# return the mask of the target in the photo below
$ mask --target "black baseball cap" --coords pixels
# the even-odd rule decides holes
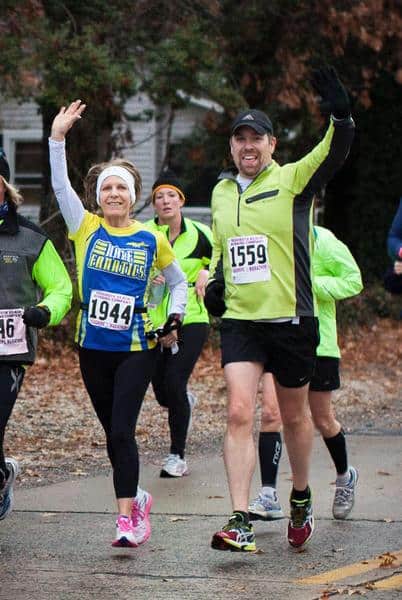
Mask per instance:
[[[238,128],[242,126],[248,126],[255,130],[258,134],[262,135],[267,134],[273,134],[273,128],[272,123],[268,116],[262,111],[255,109],[247,109],[238,113],[233,121],[231,129],[231,135],[233,135]]]
[[[6,182],[10,182],[10,170],[9,165],[4,151],[0,146],[0,175],[4,178]]]

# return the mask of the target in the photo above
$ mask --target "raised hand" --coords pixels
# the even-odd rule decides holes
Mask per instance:
[[[51,138],[57,141],[62,141],[67,133],[78,119],[79,120],[86,107],[81,100],[76,100],[70,104],[66,109],[63,105],[53,121],[51,129]]]
[[[347,118],[351,112],[350,104],[348,94],[345,88],[339,79],[335,68],[331,66],[326,66],[313,71],[311,79],[311,83],[315,91],[321,96],[320,107],[323,114],[332,113],[334,117],[340,119]]]

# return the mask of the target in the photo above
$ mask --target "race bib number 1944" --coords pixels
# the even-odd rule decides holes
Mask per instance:
[[[252,236],[241,236],[228,239],[228,251],[230,260],[232,275],[232,281],[236,284],[251,283],[261,281],[267,281],[271,279],[271,274],[268,253],[268,240],[266,236],[262,235],[254,235]]]
[[[91,325],[108,329],[113,330],[121,331],[129,329],[131,324],[134,311],[135,300],[134,297],[121,294],[108,292],[99,290],[92,290],[88,307],[88,321]]]

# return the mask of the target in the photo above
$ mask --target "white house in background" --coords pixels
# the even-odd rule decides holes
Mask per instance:
[[[42,134],[42,122],[36,104],[32,102],[20,104],[15,101],[7,101],[0,104],[0,144],[4,149],[9,161],[11,173],[11,182],[20,189],[24,197],[24,203],[20,211],[33,220],[38,221],[42,174],[41,170]],[[166,141],[166,129],[164,119],[154,117],[147,121],[132,121],[131,126],[133,133],[133,144],[124,150],[124,156],[135,163],[141,173],[143,181],[143,192],[140,207],[149,194],[153,183],[159,173],[165,151]],[[176,112],[172,127],[171,143],[176,143],[188,136],[197,124],[201,124],[207,110],[221,111],[220,106],[203,99],[191,98],[189,107]],[[135,115],[147,110],[156,108],[145,94],[138,94],[127,102],[125,109],[127,114]],[[204,207],[185,207],[184,212],[198,219],[210,223],[209,209]],[[139,214],[140,220],[147,220],[152,214],[152,210],[149,206]]]

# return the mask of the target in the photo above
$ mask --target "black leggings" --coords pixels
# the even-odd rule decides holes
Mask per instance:
[[[113,479],[116,498],[128,498],[136,496],[139,476],[139,463],[138,450],[135,438],[135,429],[144,396],[154,371],[158,349],[132,352],[112,352],[79,348],[80,367],[83,380],[99,420],[103,427],[106,435],[107,451],[113,470]]]
[[[209,327],[208,323],[195,323],[184,325],[181,331],[181,342],[178,354],[174,354],[168,349],[158,353],[156,370],[152,380],[153,389],[157,400],[160,405],[169,409],[169,424],[171,440],[170,452],[184,457],[185,448],[190,416],[190,409],[187,397],[187,383],[208,336]]]
[[[3,447],[5,430],[13,409],[24,378],[25,370],[22,366],[5,363],[0,363],[0,485],[2,484],[6,470],[4,451]]]

